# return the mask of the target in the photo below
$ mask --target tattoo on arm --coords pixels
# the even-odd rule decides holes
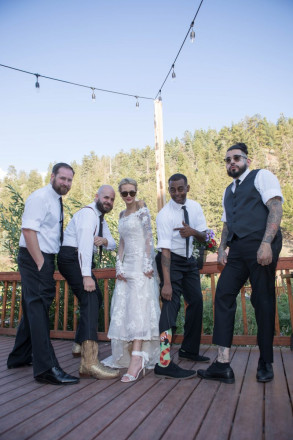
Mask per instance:
[[[228,232],[228,227],[226,222],[224,222],[221,237],[221,241],[219,247],[223,248],[225,250],[227,247],[227,242]]]
[[[168,257],[164,255],[162,255],[161,258],[161,262],[162,266],[164,266],[168,272],[169,274],[170,272],[170,267],[171,261],[170,257]]]
[[[275,197],[273,198],[268,200],[266,204],[269,210],[266,227],[265,233],[262,241],[268,243],[272,243],[273,240],[279,228],[281,222],[283,209],[282,211],[282,203],[280,197]]]

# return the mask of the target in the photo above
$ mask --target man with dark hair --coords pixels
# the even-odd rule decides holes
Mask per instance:
[[[256,377],[258,382],[267,382],[272,380],[274,376],[272,364],[273,360],[273,343],[275,320],[275,271],[282,244],[282,238],[280,228],[283,198],[278,180],[270,171],[263,169],[250,171],[248,167],[252,161],[248,158],[248,150],[246,145],[241,142],[230,147],[226,153],[225,162],[228,175],[233,178],[233,182],[226,188],[223,198],[223,229],[218,254],[218,262],[225,266],[221,274],[217,285],[215,301],[215,321],[213,335],[213,343],[218,344],[218,354],[217,361],[206,370],[198,370],[198,375],[203,378],[211,380],[217,380],[227,383],[235,383],[234,373],[230,365],[230,348],[232,344],[237,295],[249,277],[252,289],[251,302],[254,308],[258,328],[257,337],[260,353]],[[229,255],[224,251],[229,246]]]
[[[69,164],[59,163],[53,167],[50,183],[46,186],[35,191],[27,199],[22,219],[22,230],[19,244],[20,244],[18,262],[22,285],[22,303],[23,315],[17,333],[14,347],[8,358],[7,365],[9,369],[22,367],[33,363],[34,376],[37,381],[51,384],[62,385],[79,383],[79,379],[64,372],[60,367],[50,340],[49,317],[49,309],[55,296],[55,282],[53,276],[55,268],[55,255],[59,250],[63,235],[63,213],[62,196],[67,194],[71,187],[74,173]]]
[[[75,357],[81,356],[80,376],[87,377],[91,376],[97,379],[112,379],[119,376],[119,371],[103,366],[98,359],[98,343],[97,334],[99,309],[102,304],[102,294],[92,270],[92,263],[93,253],[98,250],[101,252],[103,247],[109,250],[115,250],[116,244],[110,232],[104,216],[112,210],[115,198],[115,191],[110,185],[103,185],[98,190],[94,202],[81,209],[74,214],[65,231],[63,244],[58,255],[58,267],[61,274],[65,277],[79,301],[80,313],[79,323],[72,352]]]
[[[187,304],[184,331],[184,337],[178,358],[195,362],[208,362],[210,358],[199,355],[203,307],[199,273],[197,262],[192,255],[193,247],[193,236],[200,241],[205,240],[207,226],[202,209],[198,202],[186,198],[190,188],[185,175],[177,173],[170,177],[168,181],[168,188],[171,199],[162,209],[157,216],[158,252],[156,259],[161,282],[161,295],[163,304],[159,323],[161,346],[160,362],[155,366],[155,376],[179,379],[187,379],[192,377],[197,373],[193,370],[184,370],[170,360],[170,350],[172,333],[176,327],[176,321],[180,306],[181,293]]]

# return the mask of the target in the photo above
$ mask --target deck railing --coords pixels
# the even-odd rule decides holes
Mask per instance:
[[[73,339],[78,323],[78,300],[71,293],[67,283],[59,272],[55,272],[54,277],[56,281],[56,296],[50,310],[51,321],[51,338]],[[20,272],[0,272],[0,334],[15,335],[17,326],[22,316],[20,279]],[[293,257],[284,257],[279,259],[276,276],[276,296],[287,295],[285,312],[288,316],[287,335],[282,334],[280,327],[280,314],[277,300],[274,345],[292,345],[293,339],[291,335],[293,326],[293,304],[291,280],[293,276]],[[107,340],[110,317],[110,298],[114,287],[115,273],[114,267],[94,270],[95,276],[99,281],[104,297],[104,304],[99,320],[99,340]],[[247,310],[250,290],[250,286],[246,286],[241,289],[240,299],[242,314],[243,334],[234,335],[233,344],[240,345],[256,345],[256,336],[251,334],[249,326]],[[204,300],[208,294],[214,304],[216,284],[221,268],[214,262],[207,262],[200,272],[202,281],[208,276],[209,280],[201,284],[210,285],[207,289],[203,290]],[[203,323],[203,328],[201,342],[209,345],[212,341],[212,335],[206,332]],[[176,334],[172,340],[179,344],[182,340],[182,334]]]

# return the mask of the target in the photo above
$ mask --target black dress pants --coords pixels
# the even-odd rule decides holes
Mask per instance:
[[[184,327],[184,338],[181,347],[182,349],[191,353],[198,354],[199,352],[202,325],[203,303],[199,272],[196,261],[194,257],[188,259],[177,255],[171,252],[171,258],[170,275],[172,287],[172,299],[169,301],[162,299],[163,304],[159,324],[160,333],[171,328],[176,330],[176,321],[180,306],[181,293],[187,304]],[[156,255],[156,261],[159,275],[161,280],[161,288],[163,285],[163,276],[161,264],[161,251]]]
[[[271,264],[267,266],[262,266],[257,263],[257,251],[261,243],[261,241],[255,233],[241,239],[234,239],[231,243],[227,262],[220,276],[217,286],[215,300],[215,321],[213,335],[213,343],[225,347],[231,347],[233,335],[236,307],[236,299],[239,292],[244,283],[249,279],[252,287],[251,302],[255,310],[256,321],[258,329],[257,334],[257,339],[260,351],[260,356],[264,361],[269,363],[273,362],[273,342],[275,323],[275,272],[279,254],[282,246],[282,237],[279,231],[272,244],[273,260]]]
[[[80,315],[78,327],[75,338],[75,342],[79,344],[86,340],[92,340],[97,341],[97,332],[98,324],[99,308],[102,303],[102,295],[96,279],[92,273],[92,277],[96,286],[96,290],[92,292],[84,291],[83,280],[78,259],[78,253],[76,248],[68,246],[61,246],[57,259],[59,271],[69,284],[74,294],[78,298],[80,309]]]
[[[21,275],[22,291],[22,303],[23,315],[17,331],[14,348],[9,355],[7,363],[8,367],[16,366],[19,364],[25,364],[33,361],[33,365],[34,377],[55,366],[59,366],[55,353],[50,340],[49,319],[49,310],[52,302],[55,296],[55,281],[53,280],[55,255],[43,253],[44,259],[44,265],[39,272],[36,264],[26,248],[21,247],[19,251],[18,260],[19,270]]]

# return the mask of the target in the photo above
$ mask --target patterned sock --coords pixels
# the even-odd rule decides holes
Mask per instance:
[[[160,351],[161,349],[160,356],[160,360],[158,364],[159,366],[163,367],[167,367],[170,363],[171,359],[170,354],[172,335],[172,330],[171,328],[166,331],[162,332],[160,335]]]

